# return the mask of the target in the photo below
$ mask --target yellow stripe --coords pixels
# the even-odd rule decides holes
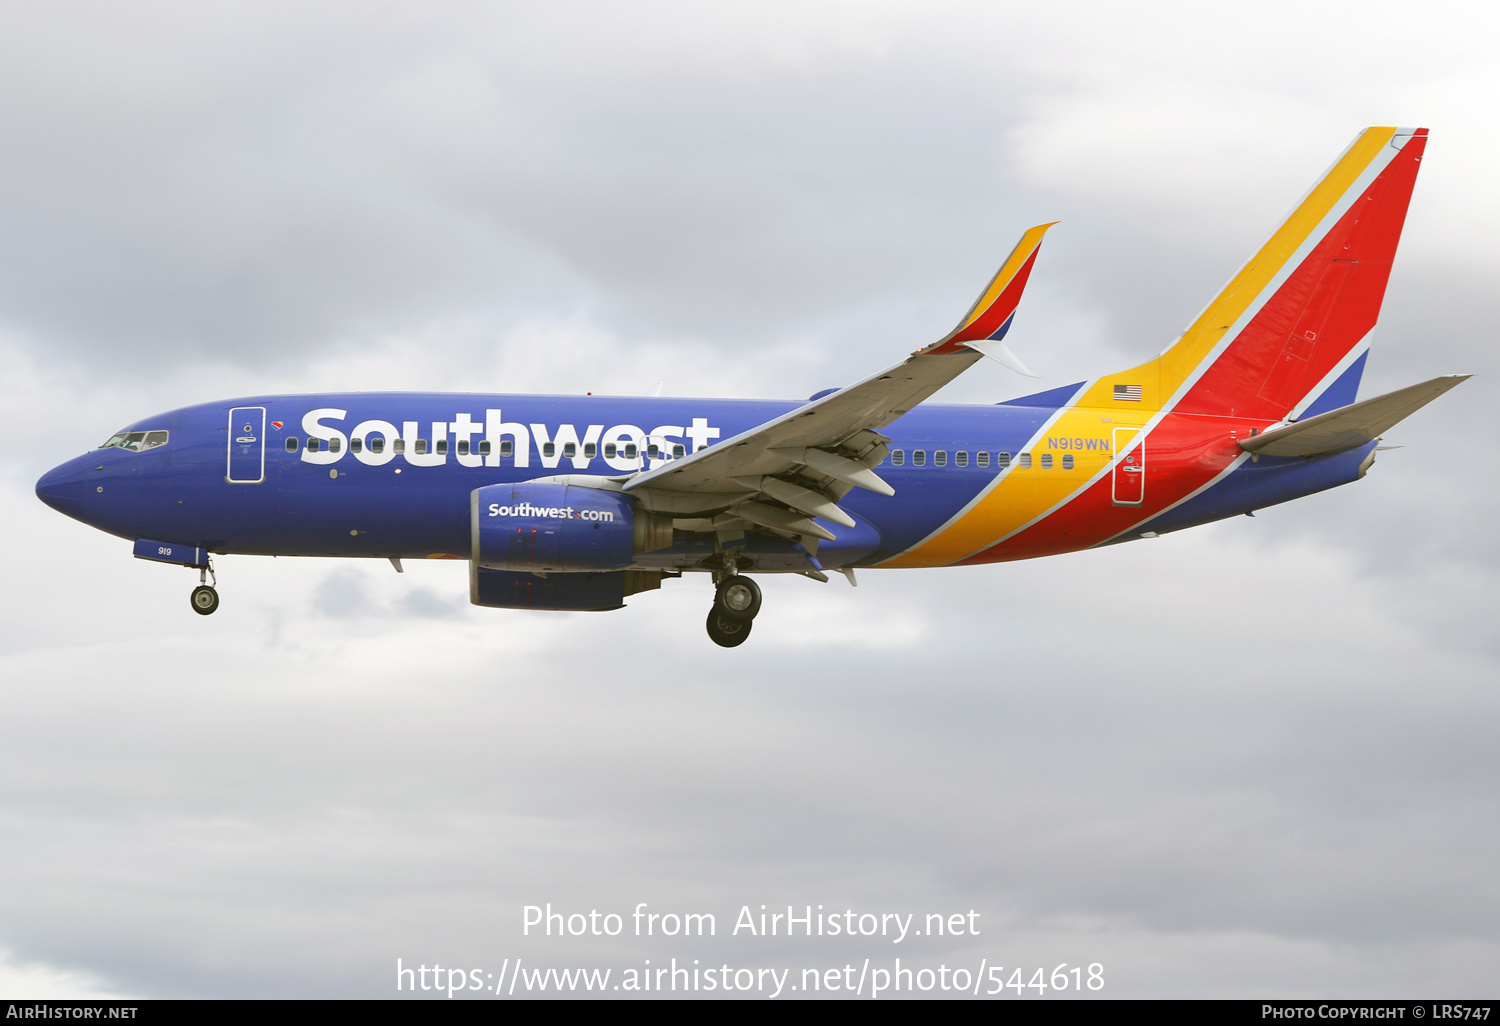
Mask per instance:
[[[1053,453],[1059,457],[1064,450],[1049,448],[1049,439],[1109,437],[1113,427],[1143,427],[1213,351],[1225,333],[1254,302],[1396,134],[1395,127],[1377,127],[1364,131],[1277,231],[1174,345],[1159,357],[1135,368],[1099,378],[1031,445],[1032,454]],[[1009,535],[1082,488],[1109,460],[1097,452],[1075,453],[1074,471],[1040,470],[1038,458],[1029,472],[1015,468],[968,512],[934,538],[881,565],[889,568],[945,565],[982,550]],[[1114,384],[1141,385],[1143,400],[1124,409],[1112,399]]]
[[[1027,229],[1009,256],[986,289],[954,331],[949,334],[948,338],[967,327],[990,307],[1039,245],[1046,231],[1058,222],[1052,222]]]
[[[1129,410],[1071,409],[1062,414],[1027,450],[1034,456],[1029,470],[1014,465],[1005,478],[960,519],[937,536],[905,554],[880,565],[887,567],[916,567],[946,565],[982,549],[1012,533],[1079,490],[1108,464],[1113,452],[1052,448],[1048,441],[1078,438],[1113,440],[1113,429],[1119,427],[1143,428],[1154,411],[1131,403]],[[1076,458],[1073,470],[1063,470],[1060,458],[1067,453]],[[1054,456],[1054,467],[1043,470],[1040,457],[1045,453]]]
[[[1226,332],[1254,301],[1359,178],[1395,135],[1396,127],[1376,127],[1362,133],[1286,221],[1178,341],[1159,360],[1164,394],[1170,396],[1193,372]]]

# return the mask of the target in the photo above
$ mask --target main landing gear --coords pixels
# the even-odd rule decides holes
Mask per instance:
[[[208,575],[213,573],[211,562],[200,570],[200,585],[191,592],[190,602],[193,610],[200,615],[209,615],[215,612],[219,605],[219,598],[216,589],[206,583]],[[213,583],[217,583],[215,574]]]
[[[707,617],[707,632],[716,645],[727,648],[741,645],[750,635],[753,620],[760,610],[762,602],[761,591],[752,579],[731,571],[718,579],[714,603]]]

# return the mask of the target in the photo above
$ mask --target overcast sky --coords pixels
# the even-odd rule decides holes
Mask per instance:
[[[624,969],[676,958],[737,967],[968,966],[1104,965],[1106,996],[1472,996],[1500,983],[1497,480],[1479,442],[1497,398],[1500,20],[1485,4],[1084,4],[821,4],[13,4],[0,9],[0,394],[10,441],[0,452],[0,504],[11,541],[0,625],[0,995],[391,996],[397,961],[499,973],[503,959]],[[721,651],[703,635],[708,579],[689,576],[610,614],[532,614],[470,607],[463,565],[222,557],[217,615],[190,612],[191,571],[132,560],[128,544],[60,516],[34,499],[35,478],[144,414],[253,392],[424,388],[797,398],[862,376],[948,331],[1029,224],[1055,220],[1008,342],[1042,382],[979,366],[938,398],[985,403],[1137,364],[1174,338],[1361,127],[1378,123],[1433,129],[1361,395],[1459,371],[1478,376],[1396,429],[1367,480],[1258,515],[1097,552],[979,568],[861,573],[859,587],[774,577],[750,642]],[[727,936],[741,905],[906,913],[978,911],[980,937],[790,941]],[[547,902],[561,910],[714,912],[713,940],[523,938],[522,907]]]

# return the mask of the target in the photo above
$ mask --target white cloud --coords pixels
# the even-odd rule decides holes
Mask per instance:
[[[0,992],[13,999],[60,1000],[104,1000],[131,996],[111,986],[93,974],[65,969],[33,961],[17,962],[10,952],[0,952]]]

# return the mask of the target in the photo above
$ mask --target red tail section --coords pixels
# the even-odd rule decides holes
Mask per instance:
[[[1290,273],[1222,354],[1212,363],[1175,408],[1177,412],[1222,415],[1272,420],[1284,418],[1364,337],[1377,320],[1427,137],[1427,129],[1416,129],[1408,138],[1398,135],[1387,145],[1405,144]]]
[[[1170,348],[1145,364],[1089,381],[1025,445],[1024,453],[1068,446],[1069,439],[1097,437],[1104,423],[1112,435],[1108,449],[1068,460],[1060,472],[1046,459],[1010,467],[966,509],[919,544],[883,565],[915,566],[1017,559],[1079,549],[1116,537],[1212,482],[1243,456],[1236,441],[1304,409],[1309,392],[1347,373],[1367,332],[1376,323],[1428,131],[1377,126],[1361,132],[1245,266]]]

